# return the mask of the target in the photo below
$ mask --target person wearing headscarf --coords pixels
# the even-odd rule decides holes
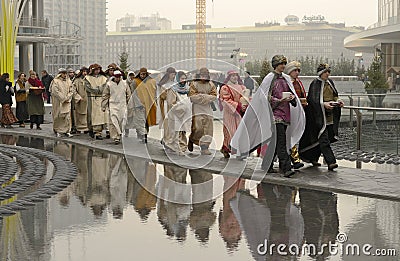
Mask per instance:
[[[102,109],[104,111],[108,110],[110,114],[110,134],[112,139],[114,140],[115,144],[119,144],[121,140],[121,136],[125,126],[127,115],[127,107],[131,94],[129,87],[126,83],[122,78],[122,72],[116,70],[113,77],[108,81],[106,86],[103,92]]]
[[[12,128],[12,124],[16,122],[18,122],[18,120],[14,115],[11,109],[12,101],[12,97],[14,94],[14,89],[12,88],[12,84],[9,80],[11,76],[7,73],[3,73],[0,78],[0,103],[2,106],[2,111],[1,126],[3,127]]]
[[[246,109],[247,109],[250,92],[244,85],[238,73],[234,70],[230,70],[219,92],[219,98],[222,105],[223,115],[223,129],[224,139],[222,147],[220,151],[224,156],[224,158],[229,158],[231,151],[230,145],[231,139],[235,133],[240,123]]]
[[[303,107],[305,107],[307,103],[306,94],[305,88],[304,88],[303,84],[299,78],[299,76],[301,69],[301,64],[297,61],[293,61],[289,63],[288,63],[286,67],[285,68],[285,74],[289,75],[292,81],[293,86],[296,92],[297,97],[298,97]],[[298,148],[297,143],[291,150],[291,160],[293,164],[293,168],[295,169],[299,169],[303,167],[305,165],[300,161],[300,157],[298,152]]]
[[[85,88],[87,92],[88,100],[88,119],[89,133],[92,138],[99,140],[103,140],[102,133],[103,129],[105,129],[108,122],[108,116],[106,112],[102,111],[101,102],[102,104],[102,94],[107,82],[107,78],[102,70],[101,66],[97,64],[92,64],[89,69],[89,73],[84,79],[85,84]]]
[[[153,126],[157,124],[157,113],[156,96],[156,92],[157,88],[155,79],[151,78],[146,68],[141,68],[137,76],[135,77],[133,85],[134,90],[133,96],[134,108],[135,115],[134,124],[139,138],[143,142],[147,143],[147,135],[150,126]],[[145,126],[144,132],[141,125],[143,120],[143,114],[144,112]]]
[[[63,134],[67,137],[73,137],[70,133],[72,123],[71,120],[71,103],[74,96],[74,90],[70,79],[67,74],[67,70],[61,67],[58,72],[60,73],[56,76],[51,85],[52,95],[52,102],[53,129],[58,137],[62,137]],[[80,100],[80,97],[75,97]]]
[[[211,80],[210,82],[210,74],[208,68],[201,68],[196,76],[196,79],[190,83],[190,88],[188,96],[189,96],[192,103],[192,114],[193,112],[191,133],[188,144],[188,150],[193,152],[193,144],[200,146],[202,155],[210,155],[209,147],[212,141],[213,135],[213,112],[210,104],[217,99],[217,91],[215,86]]]
[[[43,92],[46,92],[45,88],[42,83],[37,77],[37,75],[35,71],[32,70],[29,72],[30,76],[26,83],[26,87],[28,94],[27,102],[28,112],[30,116],[30,129],[33,129],[34,124],[36,124],[37,130],[41,130],[40,124],[42,124],[44,120],[44,115],[45,113]],[[49,90],[51,94],[51,87],[50,85]]]
[[[74,91],[76,96],[79,96],[80,99],[74,99],[74,109],[73,113],[74,113],[75,126],[78,133],[82,132],[86,133],[89,129],[88,128],[87,116],[88,110],[88,96],[85,88],[85,84],[84,79],[89,72],[89,69],[86,67],[82,67],[79,72],[75,78],[73,82]]]
[[[29,116],[27,106],[27,90],[25,85],[26,83],[26,77],[25,73],[20,73],[15,84],[14,90],[16,94],[15,93],[16,105],[16,116],[19,121],[19,126],[23,128],[25,127],[25,123],[29,118]]]
[[[187,75],[181,71],[176,74],[176,83],[166,90],[167,112],[163,125],[164,129],[164,134],[169,134],[164,136],[163,143],[164,147],[171,150],[179,155],[183,155],[187,148],[187,140],[186,133],[191,131],[192,107],[189,97],[188,99],[189,86],[187,82]]]
[[[288,60],[282,55],[275,55],[272,59],[272,64],[274,71],[268,74],[263,80],[261,85],[253,96],[252,100],[231,142],[231,147],[236,150],[238,156],[247,156],[261,145],[267,144],[267,155],[278,155],[279,161],[279,166],[285,177],[289,177],[294,174],[291,164],[289,154],[290,149],[299,141],[304,131],[305,117],[304,112],[301,106],[297,106],[300,102],[299,98],[295,95],[295,91],[291,80],[289,76],[283,73]],[[270,172],[277,172],[273,168],[273,158],[264,156],[261,168]]]
[[[338,141],[338,131],[341,113],[341,108],[345,105],[339,98],[337,89],[336,89],[333,81],[329,78],[331,70],[330,66],[327,64],[320,64],[317,69],[318,78],[315,79],[310,85],[307,100],[308,105],[305,109],[306,117],[306,124],[304,133],[300,141],[299,150],[301,159],[305,161],[313,164],[313,166],[318,166],[322,165],[318,162],[321,152],[328,166],[328,170],[333,170],[338,167],[335,156],[330,145],[332,143]]]

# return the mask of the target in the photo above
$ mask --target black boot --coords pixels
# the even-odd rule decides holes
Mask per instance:
[[[111,138],[110,133],[109,131],[106,131],[106,139],[110,139]]]
[[[91,130],[88,132],[90,137],[93,138],[95,138],[94,132]]]

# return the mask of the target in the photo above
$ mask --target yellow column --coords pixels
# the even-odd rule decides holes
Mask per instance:
[[[27,0],[1,0],[1,4],[0,9],[1,13],[0,32],[0,73],[6,73],[6,72],[10,74],[10,79],[13,83],[14,79],[14,55],[19,24],[23,10]]]

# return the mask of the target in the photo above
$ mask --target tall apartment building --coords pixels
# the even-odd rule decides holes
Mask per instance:
[[[360,32],[361,28],[347,27],[343,24],[330,24],[324,21],[320,17],[315,22],[312,17],[301,23],[293,21],[293,15],[287,25],[267,24],[258,24],[253,27],[231,28],[207,28],[207,58],[215,59],[233,63],[231,56],[234,49],[240,48],[240,53],[247,53],[246,61],[252,61],[257,59],[270,58],[275,54],[284,54],[290,59],[294,59],[307,56],[312,57],[321,57],[335,60],[342,57],[353,59],[355,52],[345,49],[343,45],[344,38],[356,32]],[[107,32],[106,49],[106,56],[109,61],[118,61],[118,56],[125,48],[129,55],[129,63],[136,68],[143,66],[156,69],[177,61],[196,57],[196,30],[182,30],[152,31],[148,30],[136,32]]]
[[[94,63],[104,64],[106,60],[104,56],[105,43],[106,39],[106,0],[44,0],[44,17],[49,20],[50,28],[56,32],[57,30],[66,31],[72,34],[80,34],[81,40],[73,43],[69,42],[53,44],[47,44],[45,52],[45,62],[50,72],[55,73],[59,67],[71,67],[76,70],[83,65],[87,66]]]

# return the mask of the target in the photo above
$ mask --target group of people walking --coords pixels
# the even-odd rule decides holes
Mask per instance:
[[[329,78],[331,70],[328,64],[320,64],[316,71],[318,76],[311,84],[307,96],[303,85],[298,77],[302,66],[296,60],[289,63],[284,55],[276,55],[271,59],[274,70],[265,77],[261,85],[254,95],[230,143],[231,147],[239,157],[245,157],[258,148],[265,152],[261,168],[271,173],[278,172],[272,167],[276,155],[279,160],[279,168],[286,178],[296,173],[293,171],[305,165],[300,160],[311,163],[315,166],[320,166],[319,159],[322,153],[329,170],[333,170],[338,167],[335,157],[330,145],[333,142],[337,141],[341,108],[345,105],[339,98],[333,81]]]
[[[19,127],[24,127],[29,118],[31,130],[36,124],[36,128],[40,130],[40,126],[43,122],[45,113],[43,100],[47,99],[45,91],[45,88],[42,83],[37,77],[36,72],[30,70],[28,79],[25,73],[20,73],[14,87],[10,80],[10,75],[7,73],[2,74],[0,78],[0,102],[2,106],[2,111],[1,126],[7,128],[12,128],[12,124],[19,123]],[[12,113],[11,107],[13,103],[12,96],[15,95],[16,105],[16,116]]]
[[[167,151],[182,155],[187,151],[193,151],[195,145],[199,146],[202,155],[211,155],[209,148],[213,138],[213,105],[216,100],[223,113],[223,144],[220,151],[226,159],[234,155],[241,160],[257,149],[263,158],[262,169],[272,172],[278,172],[273,167],[275,157],[279,158],[279,168],[285,177],[289,177],[294,174],[294,170],[304,166],[300,159],[319,167],[319,158],[322,153],[330,171],[338,167],[330,143],[337,140],[341,108],[344,104],[339,98],[334,83],[329,78],[331,68],[326,64],[320,64],[316,71],[318,76],[311,84],[307,95],[304,86],[298,77],[301,70],[301,64],[295,60],[289,63],[284,55],[275,55],[272,59],[273,71],[264,78],[260,87],[251,96],[252,89],[247,89],[238,72],[232,70],[227,72],[226,78],[223,82],[216,84],[211,80],[208,68],[200,68],[189,81],[187,74],[170,67],[158,83],[149,74],[146,68],[141,68],[137,74],[131,71],[126,74],[114,63],[110,64],[104,73],[100,64],[91,64],[89,68],[83,67],[77,72],[61,68],[54,79],[43,70],[41,82],[38,78],[36,72],[30,70],[28,80],[24,73],[20,73],[14,87],[9,83],[9,74],[2,74],[0,81],[0,101],[3,107],[2,126],[9,127],[17,121],[22,128],[29,117],[31,129],[36,124],[38,130],[43,122],[44,101],[52,102],[53,130],[58,137],[66,136],[71,138],[73,133],[88,133],[93,139],[102,140],[104,130],[107,138],[111,137],[116,144],[120,143],[122,135],[129,136],[130,129],[136,129],[137,139],[146,144],[149,127],[158,124],[163,131],[161,143]],[[16,117],[11,113],[12,98],[15,93],[17,102]]]

